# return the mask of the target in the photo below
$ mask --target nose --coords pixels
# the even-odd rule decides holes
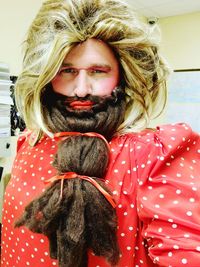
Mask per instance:
[[[92,93],[92,85],[89,78],[86,70],[80,70],[78,74],[75,79],[75,83],[74,94],[79,97],[83,97],[87,96],[87,95]]]

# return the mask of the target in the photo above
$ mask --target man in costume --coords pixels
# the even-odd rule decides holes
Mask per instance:
[[[117,266],[121,267],[146,266],[170,266],[175,267],[186,266],[199,267],[200,255],[200,221],[198,201],[200,197],[199,160],[199,136],[185,124],[170,125],[148,129],[149,121],[163,110],[166,102],[166,79],[168,69],[159,53],[158,47],[148,30],[125,4],[116,0],[61,0],[55,1],[49,0],[44,2],[27,35],[23,68],[16,85],[16,98],[19,109],[26,123],[27,129],[18,140],[18,151],[13,168],[11,180],[5,193],[2,240],[2,267],[49,266],[72,267],[98,267]]]

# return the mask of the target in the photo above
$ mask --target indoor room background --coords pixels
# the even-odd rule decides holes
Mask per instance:
[[[153,122],[153,125],[170,122],[185,121],[192,125],[195,130],[200,132],[200,122],[199,118],[200,112],[200,36],[199,32],[200,26],[200,5],[198,10],[189,13],[157,18],[155,23],[149,25],[149,18],[141,14],[143,20],[156,32],[157,24],[161,30],[161,49],[172,70],[172,73],[168,83],[169,89],[168,109],[169,111]],[[10,0],[6,1],[0,0],[0,62],[8,63],[9,71],[11,76],[16,76],[20,73],[22,60],[22,55],[21,51],[26,32],[41,4],[43,0],[20,0],[16,1]],[[0,164],[3,168],[3,176],[10,172],[16,148],[16,141],[17,137],[13,136],[8,139],[0,141]],[[6,141],[9,145],[9,151],[6,155],[2,152]],[[5,186],[2,182],[1,187],[0,198],[2,201],[3,195],[3,191]],[[134,7],[134,2],[140,1],[129,1]],[[180,2],[184,5],[184,1]]]

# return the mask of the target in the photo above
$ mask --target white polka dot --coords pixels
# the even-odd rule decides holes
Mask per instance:
[[[187,216],[192,216],[192,211],[187,211],[186,215],[187,213]]]
[[[187,264],[187,259],[184,258],[181,260],[183,264]]]
[[[197,191],[197,188],[196,187],[192,187],[193,192],[194,191]]]
[[[186,238],[189,238],[191,236],[188,234],[184,234],[185,239]]]
[[[177,189],[176,192],[176,194],[181,194],[181,190],[179,189]]]

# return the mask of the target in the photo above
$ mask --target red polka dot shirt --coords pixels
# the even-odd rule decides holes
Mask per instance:
[[[159,127],[155,130],[146,130],[140,133],[131,133],[113,138],[110,143],[111,155],[108,171],[106,177],[106,182],[112,191],[117,203],[118,227],[118,236],[121,252],[119,267],[146,267],[157,266],[180,267],[200,267],[200,261],[200,138],[185,124],[179,124]],[[33,199],[46,189],[45,180],[56,174],[56,170],[51,166],[52,161],[58,145],[55,140],[45,136],[33,147],[29,146],[28,137],[22,136],[18,142],[18,152],[13,167],[11,180],[6,190],[4,202],[3,215],[2,244],[1,267],[45,267],[58,266],[57,261],[49,257],[49,246],[47,238],[40,234],[31,233],[25,226],[14,230],[13,223],[21,215],[25,206]],[[89,252],[89,262],[88,267],[109,267],[105,260]]]

